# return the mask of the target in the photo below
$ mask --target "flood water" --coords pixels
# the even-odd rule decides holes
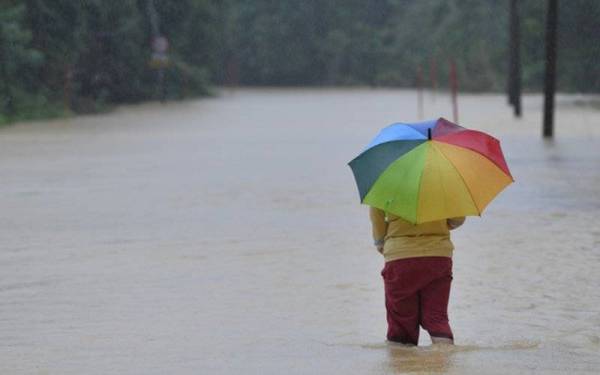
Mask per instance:
[[[419,348],[388,347],[384,339],[386,326],[381,271],[383,260],[371,245],[367,207],[361,206],[350,169],[346,165],[382,127],[396,121],[417,121],[415,91],[354,89],[340,90],[247,89],[223,92],[220,97],[161,105],[154,103],[121,108],[109,114],[0,127],[0,374],[365,374],[416,373],[482,374],[531,373],[598,373],[600,357],[600,111],[587,103],[588,97],[558,96],[555,138],[552,142],[541,140],[541,95],[524,97],[524,119],[514,120],[503,95],[463,95],[459,97],[460,124],[492,133],[500,139],[516,183],[508,187],[479,218],[471,218],[454,234],[454,280],[449,311],[457,345],[452,348],[432,348],[424,331]],[[447,94],[424,94],[425,118],[453,117]]]

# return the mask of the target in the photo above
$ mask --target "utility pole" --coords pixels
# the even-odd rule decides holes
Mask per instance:
[[[521,117],[522,113],[521,104],[521,73],[520,50],[520,21],[518,3],[519,0],[510,0],[510,16],[509,29],[510,33],[509,50],[509,64],[508,89],[509,103],[513,106],[515,117]]]
[[[545,48],[546,50],[546,62],[544,86],[544,91],[545,95],[544,102],[543,129],[543,136],[547,138],[552,138],[554,131],[554,102],[556,75],[557,43],[558,7],[558,0],[547,0],[547,7]]]

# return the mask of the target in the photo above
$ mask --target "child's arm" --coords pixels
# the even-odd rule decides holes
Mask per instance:
[[[452,230],[457,228],[461,226],[465,221],[465,217],[457,217],[453,218],[447,219],[447,224],[449,229]]]
[[[383,251],[384,239],[387,232],[387,223],[385,220],[385,213],[381,210],[370,206],[370,217],[372,225],[372,232],[374,243],[380,253],[384,252]]]

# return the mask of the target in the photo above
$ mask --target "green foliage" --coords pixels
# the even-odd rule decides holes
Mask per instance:
[[[43,57],[37,50],[30,48],[31,33],[23,25],[25,7],[21,4],[15,5],[9,3],[0,6],[0,113],[4,114],[4,121],[8,121],[20,111],[21,102],[30,100],[28,93],[36,85],[29,75],[43,62]]]
[[[150,66],[152,33],[148,11],[149,0],[86,0],[82,1],[62,0],[15,0],[2,2],[0,6],[0,122],[64,113],[65,111],[94,112],[116,104],[161,98],[164,92],[170,98],[176,99],[191,95],[204,95],[209,93],[210,73],[217,70],[222,60],[215,52],[220,47],[219,0],[154,1],[158,13],[157,21],[170,43],[168,54],[171,63],[163,67],[164,87],[159,87],[158,70]]]
[[[438,84],[446,87],[450,60],[456,61],[461,88],[469,90],[503,90],[506,83],[508,36],[508,1],[452,0],[331,0],[317,1],[227,0],[226,12],[231,15],[230,25],[233,31],[226,36],[232,49],[227,57],[236,60],[240,68],[240,83],[256,85],[291,84],[326,84],[330,85],[361,84],[390,86],[415,86],[418,66],[422,68],[428,81],[432,65],[436,66]],[[599,30],[600,2],[596,0],[560,1],[559,60],[559,90],[600,91],[599,73],[600,45],[597,41]],[[544,68],[544,48],[545,0],[524,0],[519,2],[522,30],[523,87],[536,90],[542,88]]]
[[[558,58],[558,87],[566,87],[579,92],[600,92],[600,1],[576,0],[559,2]]]
[[[5,0],[0,3],[0,122],[65,113],[95,111],[117,104],[165,97],[174,99],[210,93],[209,84],[276,85],[337,85],[412,86],[417,84],[417,70],[422,69],[425,86],[435,77],[439,87],[448,86],[449,61],[456,62],[461,90],[503,90],[506,83],[508,44],[508,1],[452,0],[131,0]],[[600,32],[600,2],[596,0],[561,1],[559,10],[558,89],[565,91],[600,92],[600,44],[596,41]],[[538,91],[543,86],[544,62],[545,0],[520,0],[523,88]],[[164,35],[169,41],[169,63],[160,70],[150,64],[152,57],[151,41],[158,35]]]

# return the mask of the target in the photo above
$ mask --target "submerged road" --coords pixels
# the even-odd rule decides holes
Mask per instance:
[[[210,99],[124,107],[108,114],[0,127],[0,374],[336,374],[386,374],[396,372],[440,372],[461,374],[550,373],[595,373],[600,365],[600,225],[600,111],[586,104],[587,97],[558,97],[556,141],[541,140],[541,96],[524,96],[524,119],[514,121],[502,95],[464,95],[459,98],[461,124],[500,137],[515,181],[479,218],[471,218],[454,235],[456,250],[450,317],[458,346],[450,349],[428,348],[429,339],[423,333],[424,348],[387,347],[384,338],[386,324],[381,277],[382,259],[372,247],[366,207],[360,205],[348,162],[365,146],[378,129],[395,121],[416,121],[416,92],[396,90],[243,89]],[[451,117],[450,99],[443,94],[425,94],[426,118]]]

